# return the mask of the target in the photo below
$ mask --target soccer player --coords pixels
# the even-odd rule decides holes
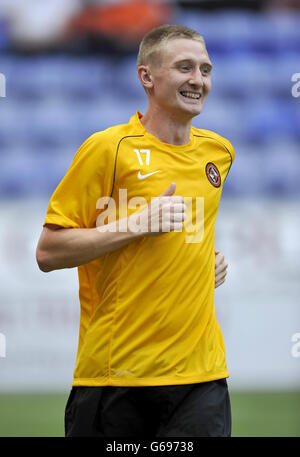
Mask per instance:
[[[223,185],[234,158],[234,151],[229,141],[213,132],[192,127],[192,119],[200,113],[211,87],[211,63],[202,35],[181,25],[164,25],[148,33],[141,42],[137,62],[138,77],[148,97],[148,108],[144,115],[137,111],[127,124],[114,126],[89,137],[79,149],[68,171],[51,198],[37,250],[37,261],[42,271],[78,267],[81,310],[78,350],[73,382],[65,413],[66,436],[180,437],[231,436],[231,411],[226,379],[228,375],[223,338],[215,315],[214,289],[224,281],[227,267],[224,257],[214,246],[214,226]],[[115,84],[123,75],[115,74]]]

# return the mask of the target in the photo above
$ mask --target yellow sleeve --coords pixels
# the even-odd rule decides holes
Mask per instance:
[[[235,152],[234,148],[231,143],[230,141],[223,137],[222,138],[223,142],[231,157],[231,162],[232,164],[235,158]]]
[[[56,224],[64,227],[85,228],[94,227],[97,215],[96,205],[99,198],[105,196],[110,196],[113,181],[114,167],[114,152],[110,142],[108,142],[104,132],[97,132],[87,139],[78,150],[68,171],[54,192],[49,203],[46,218],[43,225],[48,224]]]

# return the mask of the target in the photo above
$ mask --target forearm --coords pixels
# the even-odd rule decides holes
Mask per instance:
[[[45,272],[59,269],[76,267],[85,264],[98,258],[107,253],[112,252],[139,238],[142,234],[129,231],[123,232],[118,231],[118,225],[115,231],[111,232],[107,231],[101,231],[97,228],[62,228],[54,230],[49,228],[44,228],[38,244],[36,256],[40,269]]]

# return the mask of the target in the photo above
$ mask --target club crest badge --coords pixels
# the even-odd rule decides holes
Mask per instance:
[[[205,172],[206,170],[206,175],[209,181],[213,186],[217,188],[220,187],[221,183],[221,176],[218,169],[214,163],[210,162],[206,164]]]

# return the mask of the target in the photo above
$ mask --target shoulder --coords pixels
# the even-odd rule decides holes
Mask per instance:
[[[109,158],[109,157],[113,158],[118,148],[118,146],[121,140],[129,136],[133,136],[138,133],[134,126],[129,123],[125,124],[121,124],[110,127],[104,130],[95,132],[88,137],[81,145],[78,150],[74,158],[75,162],[78,160],[88,157],[95,156],[93,157],[99,156]]]
[[[104,130],[95,132],[91,136],[87,138],[84,144],[92,145],[98,148],[115,151],[121,141],[125,138],[133,136],[137,136],[141,135],[141,130],[136,127],[132,122],[129,123],[116,125],[108,128]]]
[[[211,139],[209,140],[214,141],[220,145],[230,154],[231,160],[232,161],[234,160],[235,156],[235,152],[234,148],[229,140],[224,137],[223,137],[215,132],[209,130],[194,128],[196,127],[192,127],[192,132],[195,137],[199,137]]]
[[[112,126],[104,130],[95,132],[91,136],[87,138],[86,142],[93,143],[98,145],[103,144],[104,146],[107,142],[110,146],[112,143],[116,144],[125,136],[130,135],[131,130],[132,130],[128,124],[122,124],[118,125]]]

